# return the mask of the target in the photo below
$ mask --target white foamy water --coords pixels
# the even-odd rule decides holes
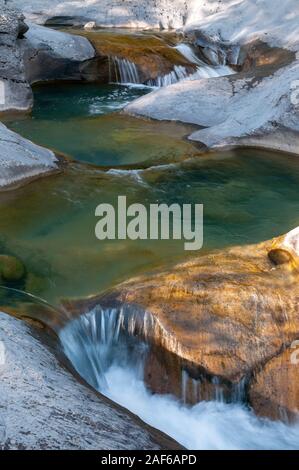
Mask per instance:
[[[179,82],[185,80],[194,80],[202,78],[214,78],[233,74],[234,72],[231,68],[225,65],[213,66],[209,66],[197,57],[192,47],[188,44],[182,43],[175,47],[191,64],[197,65],[197,69],[194,73],[190,72],[186,67],[177,65],[174,66],[172,71],[165,75],[158,76],[157,78],[147,81],[145,85],[142,84],[136,64],[126,59],[121,59],[113,56],[110,60],[110,66],[113,70],[116,78],[116,82],[123,85],[132,86],[147,86],[153,88],[165,87]]]
[[[259,419],[246,408],[240,404],[226,404],[218,402],[201,402],[191,408],[182,404],[170,396],[154,395],[147,390],[142,380],[138,378],[135,370],[113,366],[104,374],[110,387],[103,393],[108,397],[136,414],[147,423],[167,434],[189,449],[196,450],[246,450],[299,449],[299,425],[289,426],[280,422],[275,422]]]
[[[189,44],[182,43],[175,47],[189,62],[197,65],[197,71],[193,74],[187,78],[193,80],[201,78],[214,78],[234,74],[234,71],[230,67],[225,65],[213,66],[208,65],[198,58],[195,53],[193,49]]]
[[[133,336],[140,321],[146,333],[151,324],[148,318],[140,316],[141,312],[119,309],[102,309],[98,307],[90,312],[69,323],[59,334],[64,351],[75,368],[87,382],[109,398],[133,412],[147,423],[169,435],[187,448],[194,450],[245,450],[299,449],[299,424],[291,425],[258,418],[244,405],[240,403],[228,404],[218,401],[201,402],[191,407],[171,396],[152,394],[146,387],[143,381],[143,362],[147,349],[146,345]]]

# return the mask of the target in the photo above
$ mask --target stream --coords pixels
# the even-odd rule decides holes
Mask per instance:
[[[299,442],[299,426],[257,418],[244,402],[225,403],[216,395],[212,400],[191,406],[184,404],[184,389],[181,399],[151,394],[143,380],[143,360],[147,350],[146,344],[128,334],[115,313],[98,308],[75,318],[57,319],[62,301],[96,295],[137,274],[164,268],[195,254],[184,252],[183,242],[177,240],[141,241],[120,240],[100,242],[95,237],[95,208],[100,202],[115,203],[119,194],[126,195],[130,203],[204,203],[204,244],[202,253],[228,246],[255,243],[288,231],[298,225],[299,199],[298,195],[299,163],[294,157],[257,150],[239,150],[222,153],[211,152],[200,154],[198,146],[185,139],[193,127],[177,123],[163,123],[131,117],[119,112],[127,103],[151,91],[151,87],[135,86],[67,83],[54,85],[47,84],[34,87],[35,105],[31,116],[6,119],[6,124],[21,135],[70,157],[62,173],[34,181],[30,184],[10,192],[0,193],[0,251],[19,257],[25,264],[27,272],[26,280],[0,291],[1,308],[12,313],[23,309],[29,315],[34,305],[38,319],[56,325],[63,350],[73,365],[87,382],[114,401],[129,409],[151,425],[167,433],[189,449],[295,449]]]

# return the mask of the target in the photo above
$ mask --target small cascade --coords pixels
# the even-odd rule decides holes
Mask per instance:
[[[132,62],[126,59],[115,57],[109,58],[110,78],[110,82],[115,82],[121,84],[141,84],[141,82],[138,71],[137,66]]]
[[[228,65],[211,66],[207,64],[197,57],[193,49],[189,44],[182,43],[175,47],[189,62],[194,64],[198,66],[197,71],[193,74],[189,75],[187,78],[191,80],[194,80],[202,78],[212,78],[224,76],[235,73]]]
[[[190,74],[185,67],[181,66],[174,66],[174,69],[170,73],[163,76],[160,76],[153,80],[149,80],[146,84],[149,86],[154,87],[163,87],[171,85],[176,83],[187,78],[191,75]]]
[[[213,78],[233,74],[234,72],[231,68],[225,65],[213,66],[208,65],[198,58],[190,45],[182,43],[175,48],[191,63],[197,66],[196,71],[191,73],[186,67],[179,65],[175,65],[172,71],[167,74],[159,76],[144,83],[141,79],[136,64],[127,59],[116,57],[109,58],[110,82],[125,85],[144,85],[155,88],[165,87],[179,82],[185,80],[195,80],[203,78]]]
[[[245,404],[247,401],[246,389],[247,385],[247,379],[244,378],[236,384],[229,384],[223,383],[219,377],[215,376],[209,379],[203,375],[197,378],[192,377],[184,367],[181,374],[181,399],[183,403],[196,404],[202,401],[213,401],[219,403],[224,403]]]
[[[234,403],[244,403],[246,399],[247,393],[248,378],[245,375],[238,383],[233,386],[232,391],[232,400],[230,400]]]
[[[147,345],[135,336],[142,328],[145,337],[153,326],[150,316],[139,310],[129,307],[113,309],[103,309],[97,306],[96,308],[72,321],[60,331],[59,336],[65,353],[79,374],[92,386],[103,393],[112,400],[127,408],[146,422],[171,436],[189,449],[277,449],[292,449],[298,441],[298,427],[291,427],[279,422],[272,422],[257,418],[242,403],[229,403],[225,400],[223,385],[218,378],[211,379],[208,386],[204,377],[193,379],[183,367],[181,375],[181,403],[172,396],[149,393],[143,380],[144,364],[148,350]],[[244,393],[246,381],[242,381],[235,390],[235,398],[240,399]],[[190,392],[193,397],[193,406],[188,405]]]
[[[188,381],[189,377],[187,372],[183,369],[182,372],[182,378],[181,382],[182,386],[182,400],[185,405],[187,402],[187,393]]]
[[[180,386],[181,392],[178,396],[184,404],[195,404],[203,400],[211,400],[221,403],[246,403],[246,379],[235,385],[223,383],[219,377],[208,378],[203,375],[191,376],[187,368],[182,364],[178,358],[180,356],[178,348],[174,341],[161,326],[153,316],[143,310],[127,305],[111,309],[103,309],[100,305],[69,323],[61,330],[59,335],[66,355],[73,364],[79,374],[83,376],[90,385],[102,391],[110,388],[106,376],[111,366],[116,364],[123,367],[132,367],[135,371],[138,370],[138,377],[145,380],[144,372],[150,350],[150,346],[146,343],[149,336],[155,335],[160,338],[162,347],[161,352],[167,375],[174,370],[180,371],[176,381]],[[177,360],[168,362],[166,353],[177,350],[178,354]],[[175,394],[174,389],[170,387],[168,391]],[[155,390],[151,383],[150,389]]]
[[[148,317],[137,310],[130,310],[122,308],[116,309],[102,309],[99,305],[92,310],[73,321],[60,331],[59,336],[66,355],[80,375],[92,386],[98,390],[102,391],[110,387],[105,376],[107,370],[115,363],[128,366],[132,363],[136,365],[138,362],[138,369],[142,368],[143,358],[143,354],[146,350],[145,344],[134,337],[137,331],[141,330],[146,333],[147,329]]]
[[[185,43],[181,43],[174,48],[179,51],[181,55],[182,55],[191,63],[199,65],[204,65],[204,62],[198,58],[193,49],[190,45]]]
[[[224,391],[219,378],[217,377],[213,377],[212,382],[214,389],[215,394],[214,398],[216,402],[224,403]]]

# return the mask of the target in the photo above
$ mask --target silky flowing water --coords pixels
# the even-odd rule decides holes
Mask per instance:
[[[12,129],[40,144],[53,148],[72,157],[62,173],[38,180],[16,190],[0,194],[0,252],[14,255],[23,260],[27,271],[26,280],[16,287],[44,299],[57,307],[63,299],[73,299],[93,295],[137,274],[160,269],[197,253],[185,252],[182,241],[97,241],[94,231],[96,222],[95,211],[98,204],[105,202],[115,204],[119,195],[126,195],[129,203],[204,203],[204,246],[202,252],[231,245],[252,243],[273,237],[298,226],[299,197],[299,163],[295,157],[256,150],[200,154],[198,147],[184,138],[190,133],[190,127],[175,123],[162,123],[129,117],[119,112],[126,103],[150,90],[146,88],[66,84],[53,87],[49,85],[35,88],[35,106],[32,116],[6,122]],[[104,371],[108,387],[97,386],[103,393],[140,415],[144,420],[170,434],[189,448],[295,448],[299,443],[299,431],[297,427],[257,419],[243,404],[201,403],[191,408],[180,403],[173,398],[151,395],[144,385],[138,368],[122,364],[116,357]],[[81,329],[69,322],[68,331],[60,336],[65,352],[76,367],[83,356],[86,363],[86,376],[90,359],[86,353]],[[20,295],[11,291],[0,294],[1,308],[11,312],[23,307]]]

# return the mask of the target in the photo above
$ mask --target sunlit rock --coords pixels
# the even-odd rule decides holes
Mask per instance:
[[[264,367],[256,374],[251,384],[249,392],[249,400],[254,409],[259,415],[281,420],[286,421],[296,421],[299,417],[299,384],[298,380],[299,368],[299,341],[294,341],[294,343],[286,350],[266,363]]]
[[[258,244],[232,248],[199,257],[159,274],[144,276],[125,283],[100,298],[88,300],[87,305],[99,304],[103,307],[124,307],[135,312],[132,318],[132,331],[148,342],[177,356],[183,369],[187,370],[192,379],[207,378],[206,384],[216,379],[223,396],[232,399],[243,382],[249,382],[253,373],[299,336],[299,322],[297,310],[298,289],[298,274],[296,270],[274,265],[268,256],[274,241],[269,241]],[[153,367],[148,365],[149,381],[154,390],[170,392],[171,387],[178,391],[182,379],[173,370],[169,375],[169,384],[162,367],[155,367],[156,377],[151,374]],[[294,238],[286,236],[290,243],[294,243]],[[157,385],[165,380],[164,385]]]
[[[274,240],[271,249],[268,254],[271,260],[277,265],[282,264],[289,264],[291,269],[294,268],[299,269],[299,226],[285,235]]]

